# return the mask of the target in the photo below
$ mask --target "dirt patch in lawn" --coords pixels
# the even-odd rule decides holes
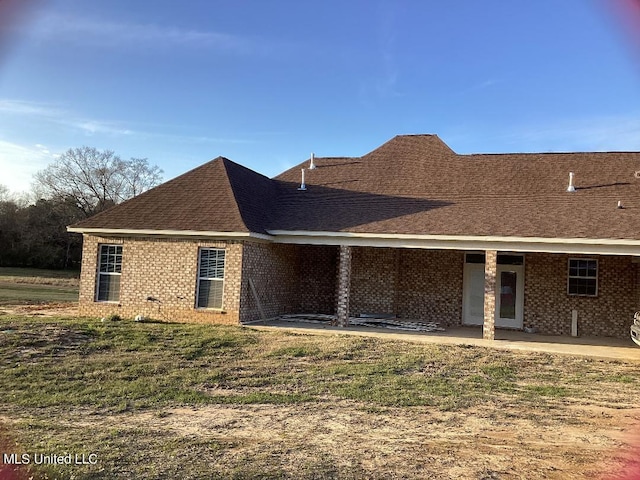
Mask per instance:
[[[167,464],[156,478],[170,478],[170,464],[183,469],[184,478],[202,478],[201,474],[217,472],[224,478],[411,478],[454,479],[527,479],[534,478],[567,479],[618,478],[627,470],[640,466],[637,457],[638,439],[631,436],[640,424],[640,410],[623,410],[605,407],[583,408],[578,405],[558,405],[557,410],[540,412],[496,404],[455,412],[444,412],[427,408],[391,408],[369,412],[359,403],[327,400],[326,402],[292,406],[264,405],[232,406],[205,406],[194,408],[174,408],[160,412],[128,413],[111,416],[86,415],[58,419],[64,429],[118,432],[131,445],[148,446],[152,439],[164,439]],[[103,471],[121,475],[129,467],[102,464]],[[179,446],[178,452],[166,451],[166,444]],[[108,457],[101,453],[102,463]]]
[[[420,408],[390,409],[379,412],[369,412],[354,404],[340,402],[336,404],[311,404],[303,407],[261,406],[241,407],[210,407],[194,409],[173,409],[163,418],[148,414],[132,417],[132,421],[143,426],[169,430],[180,436],[208,438],[235,445],[218,460],[221,467],[235,468],[243,457],[266,456],[293,476],[312,459],[329,458],[339,472],[360,472],[366,477],[379,475],[383,478],[595,478],[601,473],[619,471],[630,452],[625,447],[626,433],[640,426],[640,410],[624,411],[603,407],[594,412],[576,406],[553,417],[541,417],[534,411],[520,411],[498,405],[486,406],[461,412],[443,412]],[[567,425],[567,417],[571,418],[571,424]]]
[[[74,317],[78,315],[78,302],[69,303],[63,302],[65,303],[53,303],[14,305],[0,305],[0,315],[10,315],[52,317]]]

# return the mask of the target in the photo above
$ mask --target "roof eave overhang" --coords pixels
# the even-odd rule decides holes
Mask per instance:
[[[434,235],[358,233],[346,232],[297,231],[271,230],[268,232],[276,243],[308,244],[317,245],[338,245],[404,248],[439,249],[452,250],[496,250],[500,251],[612,255],[640,255],[640,240],[612,239],[525,237]]]
[[[210,231],[182,230],[165,230],[143,229],[124,229],[94,228],[76,227],[70,226],[66,228],[68,232],[99,236],[139,237],[181,238],[223,239],[245,239],[264,240],[269,241],[274,239],[271,235],[253,232],[232,232]]]

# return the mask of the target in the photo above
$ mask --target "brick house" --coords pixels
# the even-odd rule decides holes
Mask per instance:
[[[234,324],[290,313],[334,313],[341,324],[362,313],[387,313],[410,319],[436,321],[445,326],[482,325],[485,338],[493,338],[495,328],[535,327],[540,333],[568,335],[577,324],[579,335],[627,337],[631,317],[640,304],[640,177],[640,153],[456,154],[435,135],[399,135],[365,156],[354,158],[317,158],[308,160],[272,179],[220,157],[113,208],[68,228],[84,236],[79,306],[82,314],[100,316],[112,313],[132,317],[138,314],[175,320]],[[301,188],[301,172],[305,168],[305,188]]]

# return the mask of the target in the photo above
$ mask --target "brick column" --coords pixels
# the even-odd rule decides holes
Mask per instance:
[[[483,338],[489,340],[495,340],[496,295],[497,250],[487,250],[485,253],[485,271],[484,294],[484,313]]]
[[[336,310],[336,321],[339,326],[346,327],[349,323],[349,303],[350,291],[351,269],[352,251],[350,246],[341,245],[339,248],[339,257],[338,270],[337,287]]]
[[[640,311],[640,263],[635,263],[636,257],[632,257],[632,265],[634,269],[635,279],[635,290],[634,307],[636,311]]]

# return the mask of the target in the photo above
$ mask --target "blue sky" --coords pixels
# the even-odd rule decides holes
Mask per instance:
[[[15,191],[29,190],[32,174],[69,148],[85,145],[113,150],[123,158],[144,157],[163,168],[167,180],[221,154],[270,177],[308,158],[312,151],[318,156],[360,156],[400,133],[436,133],[458,153],[550,151],[640,150],[640,50],[623,12],[603,7],[623,0],[450,0],[199,1],[195,0],[51,0],[38,2],[20,18],[0,23],[0,160],[0,182]]]

